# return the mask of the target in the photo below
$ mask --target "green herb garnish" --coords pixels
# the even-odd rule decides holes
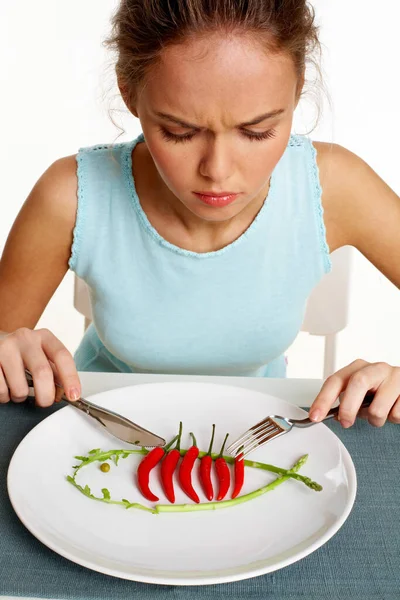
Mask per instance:
[[[103,497],[98,497],[92,494],[89,486],[83,487],[76,482],[76,476],[79,470],[97,461],[103,462],[112,459],[117,467],[120,458],[125,459],[132,454],[146,455],[149,451],[145,448],[138,450],[121,450],[117,449],[106,451],[96,448],[88,452],[88,456],[74,456],[82,463],[73,467],[74,471],[73,476],[67,476],[67,481],[76,487],[81,493],[94,500],[123,506],[127,509],[134,508],[155,514],[163,512],[184,512],[204,510],[214,510],[222,508],[226,508],[246,502],[264,494],[280,485],[291,478],[303,483],[313,491],[322,491],[322,486],[308,477],[302,476],[297,471],[307,462],[308,454],[304,455],[289,469],[285,469],[264,463],[247,460],[244,461],[245,465],[250,467],[265,470],[277,474],[277,478],[268,484],[248,494],[229,500],[196,504],[166,505],[157,503],[153,509],[136,502],[131,502],[126,499],[112,500],[108,488],[101,489]],[[235,459],[230,456],[224,456],[227,463],[234,464]],[[188,451],[183,449],[179,451],[182,456]],[[207,452],[200,452],[198,458],[204,456]],[[212,454],[212,458],[217,458],[217,454]]]

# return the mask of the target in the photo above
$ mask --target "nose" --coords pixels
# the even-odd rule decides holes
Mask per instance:
[[[231,152],[227,141],[216,137],[213,139],[207,140],[207,145],[203,155],[201,158],[199,168],[200,174],[216,183],[221,184],[229,179],[233,173],[233,164]]]

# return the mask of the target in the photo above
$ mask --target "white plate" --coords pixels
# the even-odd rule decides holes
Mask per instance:
[[[65,480],[67,475],[73,475],[72,465],[79,464],[74,455],[85,455],[93,448],[105,450],[133,447],[110,436],[92,419],[69,405],[40,422],[20,443],[11,460],[8,472],[8,492],[13,508],[22,522],[33,535],[52,550],[80,565],[119,578],[159,584],[180,585],[205,585],[245,579],[274,571],[297,561],[319,548],[335,534],[349,515],[356,495],[356,474],[350,455],[339,439],[323,423],[304,429],[295,429],[252,453],[251,458],[289,469],[303,454],[309,454],[308,463],[299,471],[323,485],[323,491],[317,492],[294,480],[287,481],[272,491],[246,503],[216,511],[155,514],[90,500]],[[250,426],[269,414],[301,418],[307,414],[298,407],[263,393],[222,385],[180,382],[138,385],[100,393],[89,398],[95,403],[120,413],[169,440],[176,434],[180,419],[184,424],[183,448],[190,446],[189,431],[195,432],[200,449],[207,450],[212,424],[216,424],[214,451],[219,449],[227,431],[231,442]],[[113,499],[125,498],[152,506],[141,495],[136,486],[135,473],[141,455],[131,455],[105,473],[100,471],[98,462],[80,470],[76,480],[81,484],[88,484],[95,495],[102,497],[100,489],[107,486]],[[274,474],[246,467],[245,483],[242,493],[247,493],[273,480]],[[163,504],[167,502],[154,472],[150,486]],[[176,503],[191,502],[176,485]],[[198,480],[194,475],[194,485],[205,502]]]

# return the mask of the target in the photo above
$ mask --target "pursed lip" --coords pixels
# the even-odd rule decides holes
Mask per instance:
[[[238,198],[240,194],[236,193],[220,193],[222,192],[212,193],[208,192],[206,193],[194,192],[194,194],[202,203],[212,207],[219,208],[225,207],[233,203]]]
[[[229,196],[238,195],[238,192],[233,192],[229,191],[225,192],[209,192],[197,191],[193,193],[205,196],[216,197],[225,197]]]

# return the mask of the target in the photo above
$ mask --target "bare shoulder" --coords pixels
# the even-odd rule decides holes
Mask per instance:
[[[76,155],[71,155],[57,160],[49,166],[45,172],[38,179],[24,203],[15,221],[9,237],[12,240],[16,234],[29,229],[31,237],[35,234],[39,237],[42,233],[48,238],[53,239],[49,229],[51,224],[51,231],[57,231],[60,244],[68,245],[75,223],[77,210],[78,196],[77,192],[78,186]]]
[[[366,162],[360,157],[346,148],[338,144],[325,142],[314,141],[313,144],[317,151],[317,160],[320,173],[321,181],[329,192],[333,185],[337,185],[340,182],[345,185],[351,183],[351,179],[355,176],[359,176],[364,170],[369,168]]]
[[[379,201],[370,186],[379,182],[384,185],[378,176],[361,157],[344,147],[338,144],[322,142],[312,142],[317,151],[317,162],[319,170],[325,221],[329,246],[333,250],[345,245],[357,245],[356,228],[360,218],[360,212],[364,212],[367,205]]]
[[[400,287],[400,264],[396,258],[400,252],[400,198],[362,158],[341,145],[319,142],[312,142],[317,151],[317,159],[322,190],[322,199],[328,243],[332,251],[344,245],[354,246],[396,285]]]
[[[49,167],[38,180],[27,200],[26,204],[34,204],[42,209],[51,211],[53,215],[63,220],[73,226],[75,222],[77,206],[77,190],[78,186],[77,173],[76,155],[72,155],[58,159],[53,163]]]
[[[331,201],[336,197],[339,190],[342,192],[346,189],[351,189],[352,185],[360,183],[359,178],[364,175],[370,169],[366,162],[357,155],[346,148],[338,144],[323,142],[312,142],[317,151],[317,160],[320,176],[321,186],[325,195],[325,201]]]

